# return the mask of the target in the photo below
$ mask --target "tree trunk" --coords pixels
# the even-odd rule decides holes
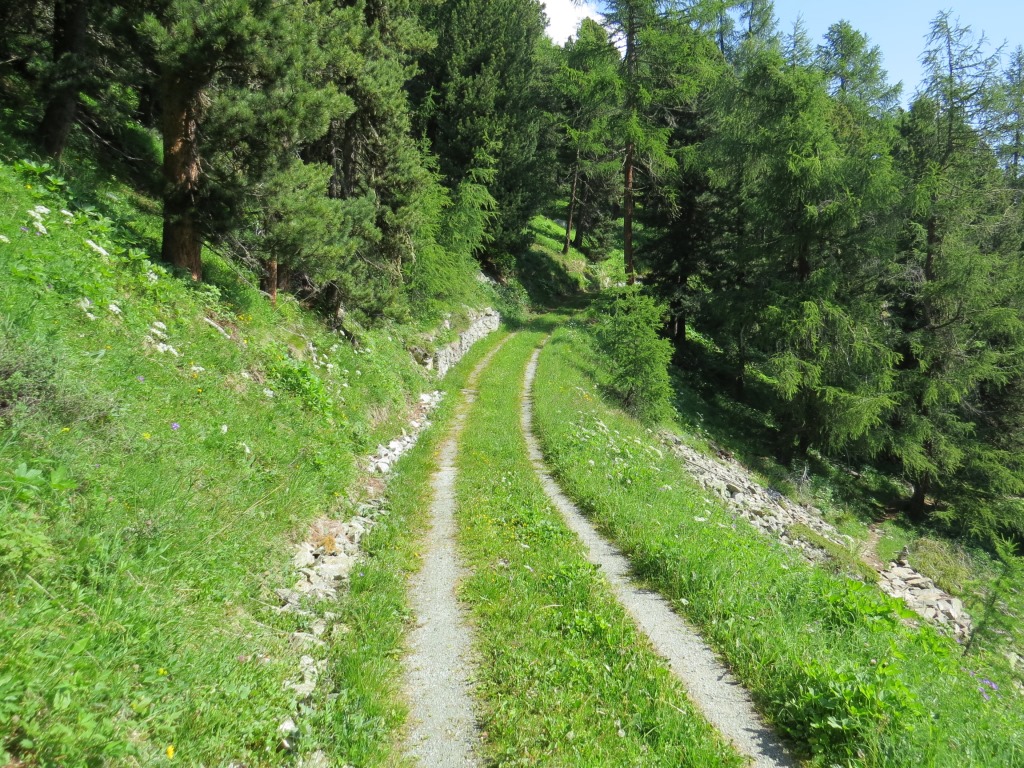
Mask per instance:
[[[929,475],[923,475],[915,482],[913,494],[906,504],[906,508],[908,517],[914,524],[921,524],[927,520],[927,495],[931,485],[931,480]]]
[[[276,258],[271,258],[264,263],[264,272],[261,278],[261,288],[270,298],[272,305],[276,305],[278,286],[278,263]]]
[[[625,167],[624,202],[624,258],[628,285],[634,285],[636,280],[634,257],[633,230],[634,200],[633,196],[634,178],[634,159],[635,145],[631,142],[627,145]]]
[[[198,147],[198,106],[202,91],[181,77],[165,73],[161,81],[163,146],[164,150],[163,173],[164,189],[162,258],[176,267],[189,271],[195,281],[202,280],[202,235],[196,217],[196,199],[201,171]]]
[[[577,153],[577,163],[574,176],[567,216],[565,240],[562,252],[565,256],[569,253],[571,242],[571,234],[575,210],[579,176],[579,153]]]
[[[76,114],[82,67],[81,58],[84,54],[87,40],[88,20],[88,6],[86,0],[55,0],[52,44],[55,69],[55,85],[44,113],[40,128],[43,150],[52,158],[59,160],[65,147]]]
[[[586,222],[581,214],[579,221],[576,224],[576,232],[571,245],[579,250],[583,249],[583,242],[585,234]]]

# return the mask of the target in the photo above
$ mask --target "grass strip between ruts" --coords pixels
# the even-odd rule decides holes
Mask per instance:
[[[671,456],[652,431],[602,400],[600,362],[582,328],[572,321],[556,333],[541,355],[535,394],[536,426],[547,458],[565,490],[632,560],[634,567],[696,624],[752,693],[767,718],[814,757],[814,765],[931,766],[1024,766],[1024,726],[1020,695],[977,657],[962,659],[957,645],[928,627],[908,625],[899,604],[872,587],[809,566],[793,552],[764,537],[697,486],[680,461]]]
[[[527,330],[508,343],[481,378],[478,400],[469,414],[460,449],[457,486],[460,547],[465,565],[472,571],[460,591],[472,611],[480,657],[478,690],[489,759],[498,765],[593,766],[730,766],[742,763],[687,701],[685,693],[635,628],[603,580],[583,556],[582,547],[547,500],[528,459],[519,421],[525,365],[544,334]]]

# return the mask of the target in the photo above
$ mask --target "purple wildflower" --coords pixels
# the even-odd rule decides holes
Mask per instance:
[[[985,701],[990,701],[991,698],[989,694],[983,689],[979,688],[979,690]]]
[[[142,382],[144,382],[145,379],[143,375],[140,375],[136,377],[137,381]]]
[[[172,422],[170,426],[172,430],[172,431],[176,431],[180,429],[180,424],[176,422]]]
[[[28,229],[25,227],[23,226],[19,229],[23,232],[28,232]]]
[[[994,691],[998,691],[999,689],[998,685],[989,679],[986,678],[981,680],[983,684],[988,686]]]

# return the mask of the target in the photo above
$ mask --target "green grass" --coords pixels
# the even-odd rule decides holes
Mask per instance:
[[[472,609],[481,660],[478,676],[488,759],[495,765],[592,766],[732,766],[741,762],[691,707],[679,685],[641,637],[600,576],[584,557],[580,545],[548,501],[528,460],[519,422],[519,401],[527,359],[544,334],[528,329],[509,342],[495,358],[480,381],[478,401],[469,413],[461,445],[457,486],[461,552],[472,573],[460,593]]]
[[[571,325],[557,332],[541,357],[537,388],[537,425],[547,454],[565,489],[630,557],[637,571],[683,610],[724,657],[770,721],[809,755],[814,765],[917,766],[1024,766],[1024,701],[1003,668],[985,653],[962,659],[960,647],[931,628],[907,625],[908,611],[876,589],[807,565],[795,554],[732,517],[722,504],[699,489],[676,460],[655,453],[658,444],[650,430],[602,401],[594,380],[599,363],[583,330]],[[1000,689],[993,690],[980,679],[992,680]]]
[[[362,542],[365,558],[353,574],[348,592],[337,604],[320,605],[320,609],[336,613],[337,628],[331,637],[327,654],[329,665],[319,684],[328,692],[328,704],[301,722],[303,752],[322,750],[339,765],[394,766],[403,764],[395,739],[405,720],[406,710],[401,689],[402,658],[410,614],[407,599],[407,578],[420,567],[418,549],[431,499],[430,477],[436,468],[436,449],[446,436],[469,370],[503,335],[498,333],[477,344],[444,380],[445,399],[432,416],[432,426],[422,434],[415,448],[400,459],[389,482],[387,514]]]
[[[94,170],[65,181],[40,164],[2,160],[0,169],[0,465],[0,760],[16,758],[37,765],[151,764],[165,759],[170,746],[185,764],[278,765],[292,760],[278,749],[277,727],[286,717],[331,719],[345,735],[330,744],[331,755],[379,753],[379,725],[356,726],[359,720],[395,722],[349,681],[348,694],[324,685],[312,703],[319,715],[304,711],[283,683],[296,675],[302,651],[287,640],[307,620],[277,613],[274,588],[292,585],[291,549],[317,517],[351,515],[357,456],[398,431],[418,393],[431,384],[404,348],[417,329],[389,325],[362,332],[357,347],[285,296],[274,309],[253,286],[254,278],[208,250],[205,256],[208,282],[195,286],[150,260],[161,227],[153,206],[129,187]],[[205,321],[214,321],[231,335],[228,339]]]
[[[818,507],[827,521],[862,545],[870,539],[870,527],[879,526],[882,534],[876,548],[881,563],[891,562],[905,546],[910,550],[909,564],[946,591],[961,598],[972,616],[985,617],[971,650],[985,650],[987,659],[1024,690],[1024,665],[1014,662],[1015,656],[1024,655],[1024,580],[1011,578],[1004,581],[994,602],[989,599],[1003,567],[990,550],[961,536],[953,537],[939,524],[914,527],[899,513],[908,493],[906,484],[880,466],[848,466],[814,453],[787,466],[775,457],[780,447],[769,413],[749,404],[766,400],[770,394],[759,390],[757,382],[750,382],[747,403],[737,401],[727,387],[714,386],[727,378],[722,355],[707,338],[690,329],[688,351],[700,363],[686,370],[678,369],[675,376],[675,406],[688,443],[705,452],[711,444],[729,450],[767,486],[773,487],[798,501]],[[849,568],[862,570],[856,563],[848,563]],[[842,561],[848,558],[841,552],[836,553]]]
[[[830,558],[828,566],[837,573],[844,573],[861,579],[868,584],[875,584],[878,580],[878,574],[873,568],[862,561],[858,555],[828,539],[804,524],[796,524],[788,527],[787,532],[791,537],[803,540],[825,551]]]

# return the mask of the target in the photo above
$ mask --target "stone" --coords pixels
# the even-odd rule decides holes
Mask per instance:
[[[298,548],[293,561],[296,568],[300,570],[304,568],[308,568],[314,565],[316,561],[316,556],[312,545],[308,543],[302,543]]]
[[[298,768],[331,768],[330,762],[324,752],[319,750],[301,759],[298,764]]]

